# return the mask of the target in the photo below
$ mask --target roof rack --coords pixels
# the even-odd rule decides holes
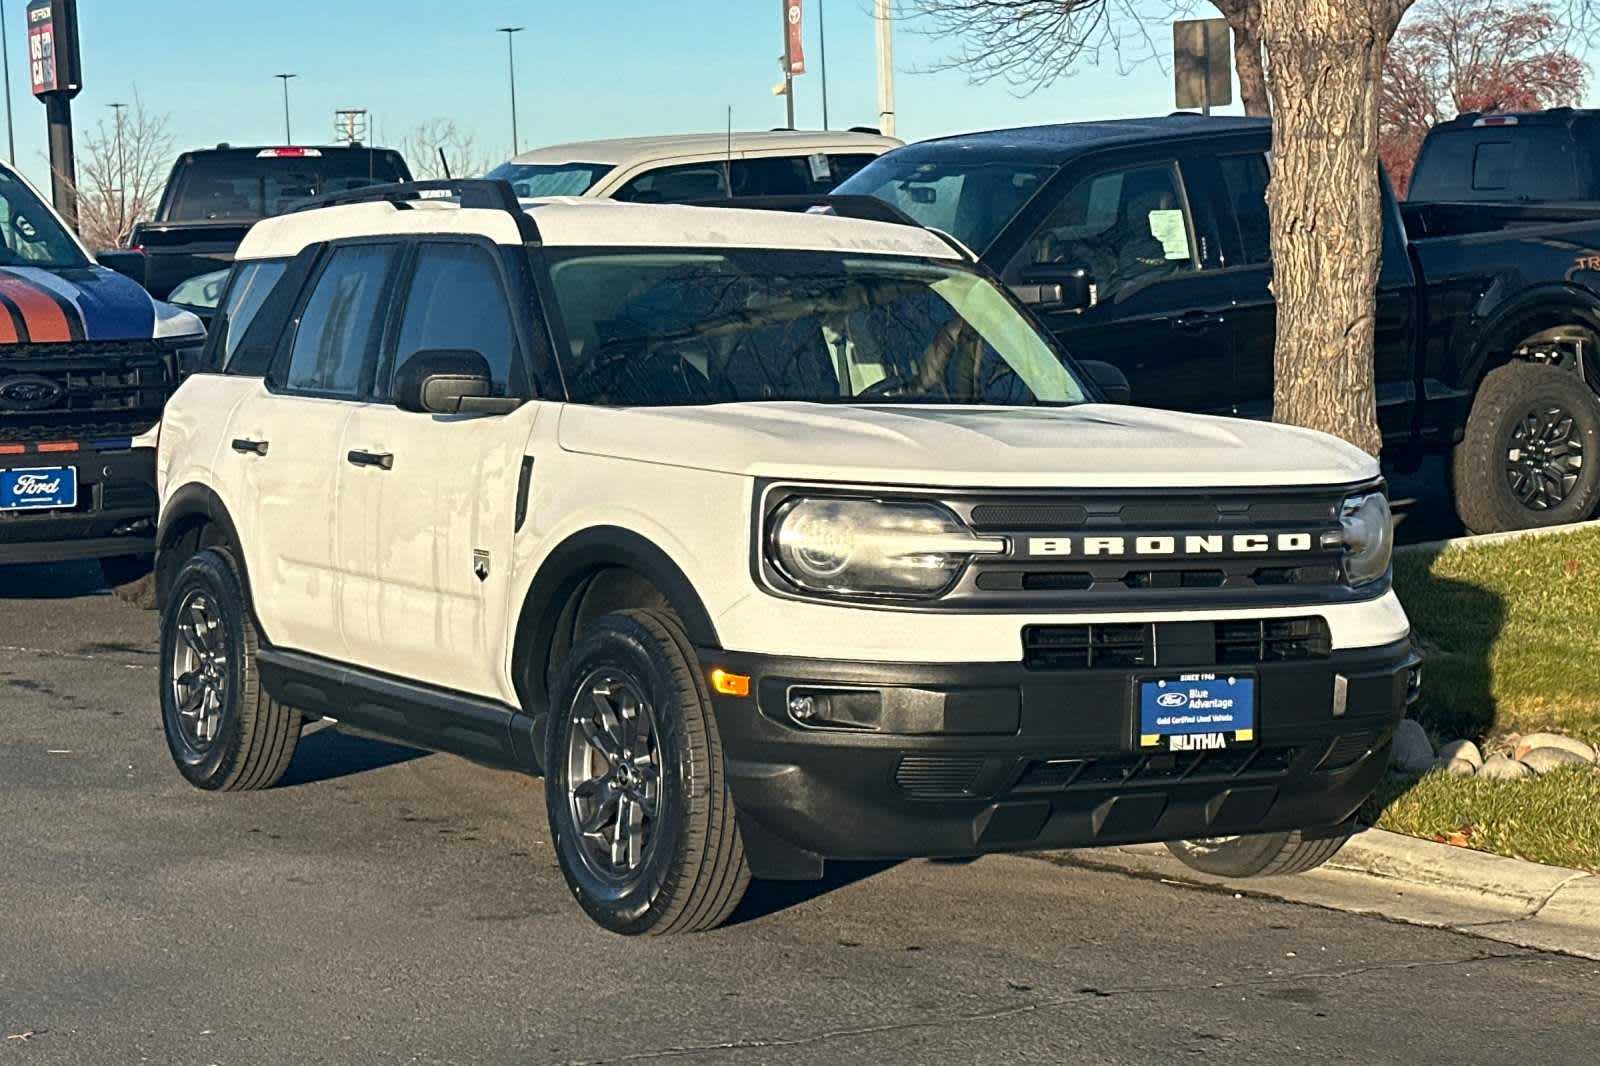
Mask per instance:
[[[895,206],[871,196],[861,195],[822,195],[787,195],[757,196],[694,201],[688,206],[707,207],[722,207],[791,212],[798,213],[818,209],[843,217],[923,228],[922,224]]]
[[[501,210],[512,215],[524,242],[536,242],[540,239],[536,223],[523,207],[510,183],[502,180],[480,179],[438,179],[409,182],[378,184],[326,195],[303,201],[290,208],[290,213],[363,203],[389,203],[398,210],[408,210],[413,202],[425,199],[455,199],[461,208]]]

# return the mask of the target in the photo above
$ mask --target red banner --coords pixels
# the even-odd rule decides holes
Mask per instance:
[[[54,19],[51,3],[35,0],[27,8],[27,36],[30,64],[30,79],[33,93],[37,95],[56,91],[61,87],[57,74]]]
[[[805,74],[806,69],[803,51],[803,35],[802,0],[782,0],[785,25],[785,68],[790,76]]]

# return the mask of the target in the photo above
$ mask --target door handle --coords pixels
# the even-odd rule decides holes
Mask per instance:
[[[1193,331],[1202,331],[1224,324],[1225,318],[1223,314],[1216,312],[1190,311],[1182,314],[1172,320],[1175,328]]]
[[[267,455],[269,448],[269,442],[241,438],[232,440],[231,445],[233,451],[243,454],[252,454],[263,457]]]
[[[393,469],[394,457],[392,453],[376,453],[359,450],[351,450],[347,456],[347,460],[353,465],[364,467],[373,467],[385,470]]]

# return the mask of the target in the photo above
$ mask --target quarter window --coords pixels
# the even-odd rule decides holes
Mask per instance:
[[[516,344],[512,320],[495,261],[485,248],[468,244],[424,244],[419,251],[396,348],[396,367],[418,352],[428,350],[466,350],[480,353],[487,361],[493,377],[495,396],[509,396]]]
[[[226,368],[267,297],[288,266],[286,260],[246,262],[236,267],[232,283],[216,318],[217,328],[222,332],[221,343],[222,365]]]
[[[356,245],[336,248],[322,272],[300,317],[290,358],[286,384],[290,389],[353,397],[360,392],[364,370],[373,359],[380,330],[378,315],[385,281],[396,252],[392,245]]]
[[[1070,190],[1033,237],[1027,250],[1027,262],[1086,267],[1104,301],[1139,284],[1193,270],[1192,228],[1173,163],[1113,171],[1087,177]]]

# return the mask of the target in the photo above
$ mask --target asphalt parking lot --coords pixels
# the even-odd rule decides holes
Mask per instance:
[[[729,928],[688,940],[626,941],[593,928],[569,899],[547,843],[540,782],[326,730],[306,737],[285,783],[266,793],[218,797],[190,790],[170,767],[158,721],[153,616],[128,609],[100,590],[93,566],[0,569],[0,1061],[38,1063],[517,1062],[521,1063],[726,1062],[1128,1062],[1438,1061],[1500,1063],[1511,1046],[1540,1062],[1577,1061],[1593,1054],[1586,1024],[1600,990],[1600,965],[1347,914],[1146,880],[1028,856],[843,869],[821,886],[759,885]]]

